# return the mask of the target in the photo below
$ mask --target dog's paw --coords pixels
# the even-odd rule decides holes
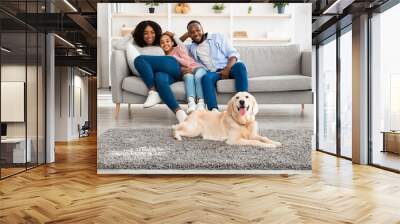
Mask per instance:
[[[174,130],[176,130],[177,125],[173,125],[170,127]]]
[[[177,133],[179,132],[175,131],[173,133],[174,138],[179,141],[183,140],[182,139],[182,137]]]
[[[269,143],[265,143],[261,145],[262,147],[267,148],[276,148],[276,145],[274,144]]]
[[[274,147],[278,147],[282,146],[282,143],[278,142],[277,142],[272,143],[276,146]]]

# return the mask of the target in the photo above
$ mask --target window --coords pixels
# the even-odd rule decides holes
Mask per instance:
[[[350,158],[352,157],[352,38],[351,25],[348,32],[346,32],[340,36],[340,122],[341,120],[340,131],[341,136],[340,139],[341,144],[340,151],[342,156]]]
[[[372,164],[377,165],[396,170],[400,170],[400,134],[390,133],[392,131],[400,131],[400,65],[399,61],[400,43],[400,34],[399,29],[396,29],[400,20],[400,6],[399,4],[381,13],[374,15],[371,20],[372,38],[372,61],[371,84],[371,97],[370,101],[371,107],[370,111],[372,147],[370,154]],[[394,145],[394,147],[389,149],[385,143]],[[393,136],[389,140],[389,134]],[[388,139],[384,139],[385,135]]]
[[[318,88],[318,94],[317,98],[318,102],[318,149],[332,153],[336,153],[336,40],[334,39],[324,44],[319,46],[318,51]]]

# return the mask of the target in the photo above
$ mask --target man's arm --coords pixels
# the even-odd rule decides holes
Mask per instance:
[[[185,32],[180,38],[181,41],[184,42],[185,42],[186,39],[189,38],[188,32]]]
[[[218,39],[222,48],[223,53],[225,56],[225,57],[229,59],[230,58],[234,56],[238,60],[240,59],[240,55],[238,51],[232,46],[230,42],[224,35],[220,34]]]
[[[237,50],[232,46],[227,38],[221,34],[220,33],[219,40],[222,52],[224,54],[228,61],[226,66],[225,67],[221,72],[221,76],[224,80],[225,79],[229,78],[229,74],[232,66],[237,62],[239,58],[239,54]]]
[[[223,79],[227,79],[229,78],[229,74],[232,67],[237,61],[237,60],[236,56],[233,56],[228,59],[228,62],[226,66],[221,72],[221,76]]]

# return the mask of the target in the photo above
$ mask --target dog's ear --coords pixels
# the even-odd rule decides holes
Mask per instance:
[[[227,106],[227,111],[229,115],[233,115],[232,114],[234,108],[233,107],[233,98],[232,98],[228,101]]]
[[[252,115],[255,116],[259,111],[258,103],[257,102],[254,96],[250,97],[252,98]]]

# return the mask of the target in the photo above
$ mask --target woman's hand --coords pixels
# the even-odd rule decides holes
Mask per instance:
[[[182,74],[184,75],[190,73],[192,73],[192,69],[191,68],[182,66],[181,69]]]

